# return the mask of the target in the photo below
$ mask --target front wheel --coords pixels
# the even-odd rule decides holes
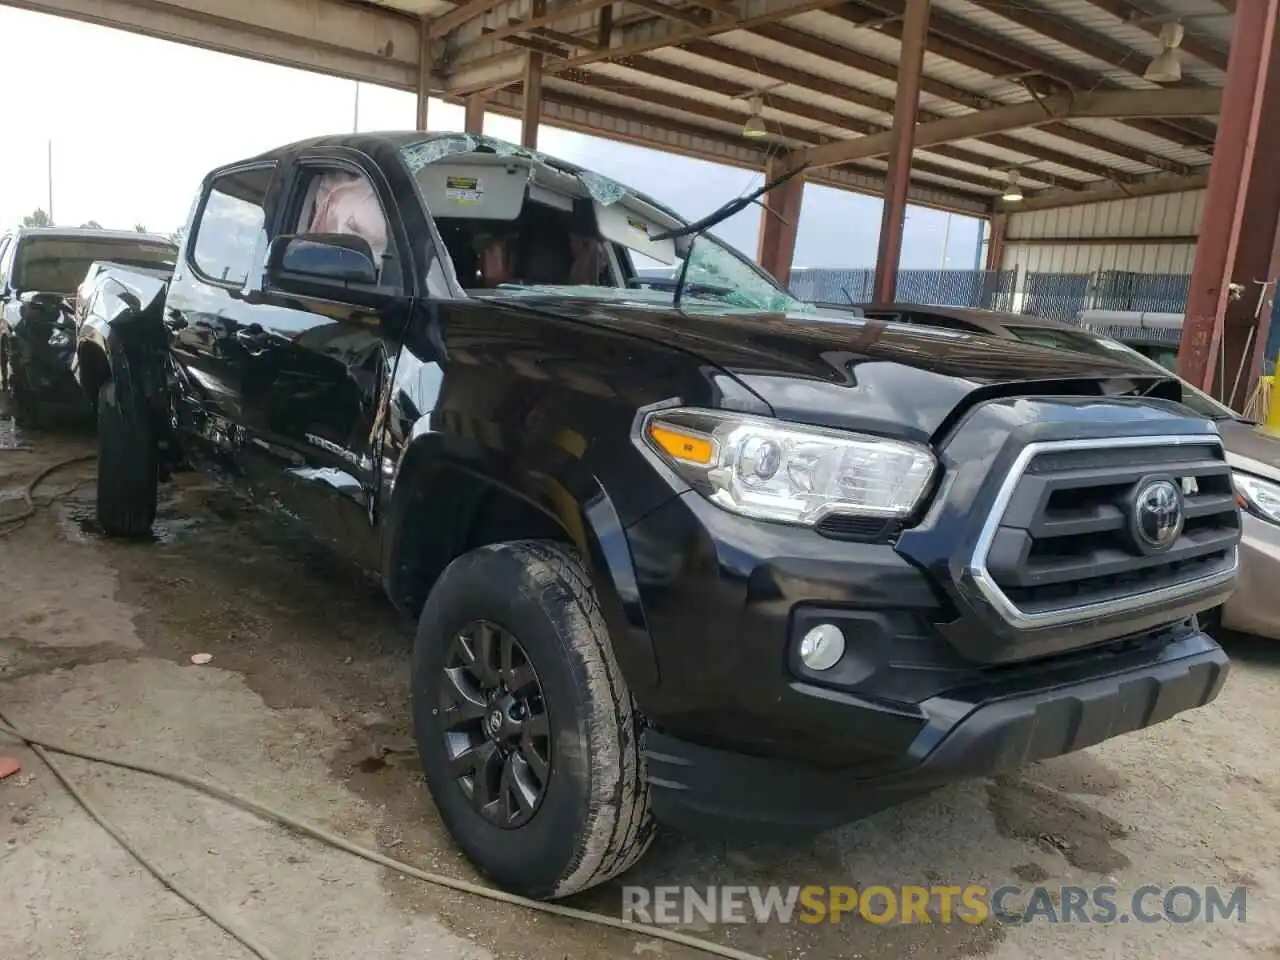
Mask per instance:
[[[126,388],[120,389],[114,381],[108,381],[100,387],[97,402],[98,448],[97,516],[100,527],[109,536],[142,540],[149,536],[155,517],[157,500],[158,460],[153,425],[145,400]]]
[[[652,830],[633,703],[617,664],[587,573],[573,550],[551,541],[525,541],[484,546],[457,559],[443,572],[425,604],[414,644],[411,690],[413,724],[427,783],[447,829],[473,863],[503,888],[536,899],[560,898],[610,879],[632,866],[648,847]]]

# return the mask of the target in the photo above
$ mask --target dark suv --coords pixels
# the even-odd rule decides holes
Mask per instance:
[[[154,517],[157,477],[196,464],[308,527],[379,577],[393,603],[417,621],[410,704],[426,779],[446,826],[471,859],[505,888],[558,898],[623,872],[647,847],[652,815],[680,826],[757,836],[822,830],[958,778],[1004,771],[1138,729],[1214,699],[1227,673],[1227,658],[1195,620],[1232,590],[1240,520],[1216,428],[1181,405],[1179,383],[1126,356],[1092,357],[931,328],[882,322],[804,305],[704,229],[742,200],[691,226],[654,201],[594,173],[484,136],[404,134],[331,137],[294,145],[214,171],[202,184],[173,280],[110,267],[93,283],[80,345],[82,386],[99,400],[99,521],[114,535],[145,536]],[[636,272],[655,263],[677,269],[662,283]]]

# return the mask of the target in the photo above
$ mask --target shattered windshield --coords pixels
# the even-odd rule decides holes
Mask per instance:
[[[712,295],[735,307],[773,311],[785,311],[798,308],[802,303],[777,285],[774,281],[735,251],[713,238],[705,235],[695,239],[690,254],[685,282],[690,287],[688,295],[697,296]]]
[[[756,311],[805,313],[810,309],[746,257],[708,233],[678,243],[662,235],[686,223],[674,212],[617,182],[536,151],[482,135],[450,134],[405,145],[401,154],[437,227],[459,285],[472,297],[561,297],[606,299],[642,306],[672,306],[678,276],[687,259],[681,302],[694,312]]]

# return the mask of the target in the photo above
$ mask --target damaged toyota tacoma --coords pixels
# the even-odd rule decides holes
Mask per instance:
[[[95,278],[79,344],[82,387],[97,400],[100,439],[99,522],[113,535],[145,537],[156,513],[156,482],[188,466],[210,471],[257,502],[301,523],[380,579],[391,601],[415,622],[410,709],[427,783],[444,823],[471,861],[503,887],[541,899],[567,895],[626,871],[649,845],[653,822],[757,838],[821,831],[962,778],[995,774],[1150,726],[1215,699],[1227,674],[1227,657],[1196,621],[1231,592],[1241,520],[1215,425],[1181,405],[1180,384],[1145,365],[806,306],[706,230],[753,198],[739,198],[696,224],[596,173],[483,136],[404,134],[338,136],[299,143],[213,171],[202,184],[172,279],[111,267]],[[640,275],[673,267],[670,280]]]

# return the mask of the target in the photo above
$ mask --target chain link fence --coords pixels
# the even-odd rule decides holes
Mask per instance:
[[[1094,309],[1172,313],[1183,313],[1187,302],[1190,276],[1178,274],[1144,274],[1125,271],[1107,271],[1073,274],[1029,272],[966,270],[900,270],[895,300],[900,302],[967,307],[1019,312],[1074,323],[1084,309]],[[873,269],[801,268],[792,271],[790,291],[802,300],[835,305],[867,303],[873,299]]]
[[[967,306],[998,310],[1012,310],[1017,271],[933,270],[902,270],[899,274],[895,300],[934,305]],[[858,304],[870,302],[874,298],[873,289],[874,271],[870,269],[845,270],[826,268],[803,268],[792,271],[790,289],[795,296],[809,302],[836,304]]]
[[[1191,276],[1182,274],[1148,274],[1116,270],[1087,273],[1022,272],[1017,268],[1003,271],[918,269],[900,271],[895,298],[897,302],[977,308],[1028,314],[1075,324],[1083,310],[1093,309],[1181,314],[1185,311]],[[873,302],[874,269],[798,268],[791,271],[790,292],[803,301],[837,306]],[[642,270],[641,275],[672,276],[672,270]]]

